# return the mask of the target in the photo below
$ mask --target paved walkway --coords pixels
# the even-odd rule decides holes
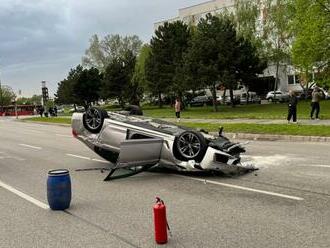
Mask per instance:
[[[263,124],[287,124],[287,120],[283,119],[284,120],[278,119],[187,119],[181,118],[181,122],[185,122],[204,123],[220,124],[229,123],[244,123]],[[329,119],[325,120],[319,120],[301,119],[303,120],[298,120],[298,124],[305,125],[329,125],[330,127],[330,121]],[[174,122],[177,120],[174,118],[163,118],[163,120]]]

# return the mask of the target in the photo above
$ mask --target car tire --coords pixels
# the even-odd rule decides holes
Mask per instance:
[[[102,109],[93,107],[91,107],[87,109],[86,113],[84,113],[83,118],[83,124],[84,126],[89,132],[94,133],[99,133],[102,128],[103,124],[105,118],[109,118],[109,117],[106,111]]]
[[[207,145],[206,141],[204,137],[201,133],[194,131],[185,131],[176,138],[174,142],[173,151],[176,158],[183,161],[194,160],[200,163],[204,156],[207,149]]]

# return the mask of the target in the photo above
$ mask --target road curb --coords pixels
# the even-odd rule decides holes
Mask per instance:
[[[308,136],[288,135],[282,135],[266,134],[262,134],[242,133],[225,133],[225,136],[234,139],[245,139],[254,140],[275,141],[280,140],[287,141],[308,142],[330,142],[330,137],[312,136]],[[216,132],[212,132],[209,134],[216,135],[218,134]]]

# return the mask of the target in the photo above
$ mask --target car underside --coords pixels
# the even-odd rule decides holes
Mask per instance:
[[[133,116],[126,112],[107,112],[101,109],[91,107],[84,113],[74,113],[72,117],[72,127],[74,136],[80,140],[98,154],[107,160],[115,164],[117,168],[126,168],[150,166],[156,166],[169,168],[182,171],[199,171],[203,170],[229,172],[233,172],[240,169],[254,170],[254,166],[248,163],[242,163],[240,154],[245,152],[245,148],[239,143],[234,143],[222,135],[221,129],[218,136],[213,136],[204,131],[198,131],[185,127],[179,126],[169,122],[140,116]]]

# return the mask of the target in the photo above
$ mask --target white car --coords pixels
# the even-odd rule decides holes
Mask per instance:
[[[86,109],[82,106],[76,106],[76,110],[75,108],[71,108],[69,111],[71,112],[69,113],[80,112],[84,112],[85,110]]]
[[[274,91],[269,91],[271,92],[268,92],[266,96],[266,100],[268,100],[270,102],[278,101],[281,102],[285,102],[289,100],[289,94],[281,91],[275,91],[275,94]]]
[[[85,113],[74,113],[72,117],[72,131],[73,135],[102,157],[115,164],[114,168],[107,178],[108,180],[115,169],[122,168],[132,168],[139,167],[142,169],[151,166],[157,166],[166,167],[181,171],[199,171],[203,170],[210,171],[237,171],[241,168],[251,170],[255,169],[252,164],[248,165],[241,162],[240,154],[245,152],[245,148],[239,143],[233,143],[219,132],[219,136],[215,136],[209,135],[205,132],[201,132],[159,120],[137,116],[126,115],[121,112],[107,112],[104,110],[92,107],[88,109]]]

